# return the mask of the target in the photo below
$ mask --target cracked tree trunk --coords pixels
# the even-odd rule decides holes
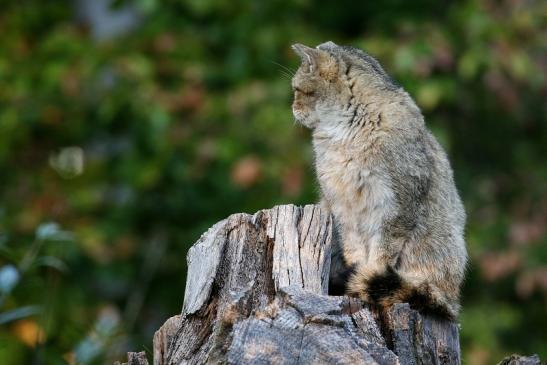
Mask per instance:
[[[193,245],[188,254],[188,273],[182,313],[167,320],[154,336],[153,365],[226,363],[233,364],[460,364],[460,353],[457,323],[421,315],[404,304],[395,305],[384,317],[354,298],[327,295],[331,248],[333,241],[333,225],[330,215],[318,206],[310,205],[303,207],[284,205],[261,211],[253,215],[236,214],[214,225]],[[143,354],[130,353],[129,364],[147,364]]]

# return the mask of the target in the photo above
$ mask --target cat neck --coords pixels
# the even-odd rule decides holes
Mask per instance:
[[[319,121],[313,130],[312,135],[316,145],[328,144],[345,145],[349,147],[355,147],[359,148],[382,135],[388,135],[394,130],[423,128],[423,118],[419,109],[407,93],[401,89],[400,91],[387,97],[376,93],[367,95],[361,94],[359,100],[355,99],[352,104],[347,107],[333,108],[319,112]]]

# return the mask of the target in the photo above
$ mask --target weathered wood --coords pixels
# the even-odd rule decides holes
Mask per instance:
[[[188,274],[182,315],[170,319],[156,334],[154,340],[154,364],[198,364],[216,362],[226,362],[235,364],[260,363],[285,364],[351,364],[459,364],[458,330],[455,324],[422,317],[406,305],[395,306],[389,314],[387,322],[383,324],[377,314],[355,299],[327,296],[332,238],[332,222],[330,216],[318,206],[297,207],[288,205],[258,212],[254,215],[236,214],[216,224],[203,235],[188,253]],[[387,335],[393,339],[393,349],[388,347],[380,329],[387,324],[391,333]]]
[[[523,356],[515,354],[512,355],[507,357],[502,360],[498,365],[540,365],[541,363],[540,359],[538,355],[527,356]]]
[[[130,352],[127,354],[128,358],[128,362],[126,363],[121,364],[118,362],[115,363],[115,365],[147,365],[149,364],[147,359],[146,356],[145,352],[138,352],[140,353],[134,352]]]
[[[368,323],[371,327],[364,330],[355,324],[348,312],[350,303],[345,297],[330,297],[306,292],[298,287],[292,286],[280,289],[276,298],[266,309],[263,314],[245,319],[236,323],[233,329],[233,338],[227,352],[228,363],[237,364],[269,363],[288,364],[398,364],[397,356],[383,344],[367,340],[367,338],[375,338],[380,331],[375,322]]]
[[[227,363],[234,364],[460,364],[460,353],[457,324],[421,315],[406,304],[398,304],[382,315],[355,298],[328,295],[328,280],[333,232],[331,216],[319,207],[312,205],[301,207],[285,205],[251,214],[235,214],[216,224],[203,235],[188,252],[188,274],[182,313],[169,319],[154,335],[154,365]],[[130,355],[130,365],[135,359],[135,355]]]
[[[330,247],[332,243],[332,221],[328,214],[316,206],[299,207],[288,205],[258,212],[254,215],[236,214],[218,223],[208,230],[188,252],[188,273],[182,317],[173,318],[156,333],[154,344],[154,365],[184,363],[193,364],[206,363],[216,359],[222,359],[231,336],[232,324],[240,318],[246,318],[258,310],[266,308],[274,299],[278,290],[289,285],[295,285],[312,293],[327,294],[330,263]]]

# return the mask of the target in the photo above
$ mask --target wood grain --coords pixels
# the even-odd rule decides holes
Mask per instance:
[[[317,205],[303,206],[285,205],[251,214],[235,214],[211,227],[188,252],[188,272],[184,300],[181,314],[170,318],[154,335],[153,365],[192,364],[376,364],[382,365],[431,364],[461,364],[458,327],[455,323],[419,314],[404,303],[394,305],[387,313],[380,314],[357,299],[343,296],[328,296],[328,280],[333,233],[333,223],[329,214]],[[148,364],[143,354],[129,353],[129,364]],[[540,364],[537,358],[524,358],[527,364]]]

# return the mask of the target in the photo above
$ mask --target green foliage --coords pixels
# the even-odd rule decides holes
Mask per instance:
[[[319,5],[308,0],[263,1],[173,0],[115,1],[113,13],[131,6],[141,20],[131,31],[110,39],[97,37],[93,28],[76,18],[73,4],[59,1],[5,0],[0,15],[0,326],[0,363],[110,363],[128,349],[150,351],[152,334],[168,317],[179,312],[183,296],[186,251],[208,226],[234,212],[251,212],[283,203],[311,203],[317,198],[308,132],[292,123],[289,72],[299,65],[289,46],[296,42],[314,45],[328,40],[360,47],[377,56],[388,71],[416,98],[430,127],[448,150],[469,217],[467,238],[472,262],[465,288],[461,331],[464,360],[470,364],[489,364],[512,352],[547,354],[547,237],[547,123],[545,119],[545,7],[538,1],[412,1],[356,2],[344,0]]]

